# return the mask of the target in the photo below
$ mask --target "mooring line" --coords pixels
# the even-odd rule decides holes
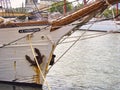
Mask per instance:
[[[30,47],[32,51],[32,53],[34,57],[38,68],[42,77],[48,88],[48,90],[51,90],[50,86],[47,81],[45,77],[39,64],[36,57],[32,44],[31,37],[32,37],[30,33],[28,36],[28,40],[30,45]]]

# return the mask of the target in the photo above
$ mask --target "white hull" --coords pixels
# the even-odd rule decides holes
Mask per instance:
[[[41,65],[40,63],[40,67],[44,76],[45,77],[47,73],[47,69],[49,66],[49,64],[53,54],[53,52],[57,44],[57,43],[60,39],[62,37],[67,33],[72,30],[75,26],[67,26],[59,29],[53,32],[50,32],[50,27],[43,29],[41,29],[47,26],[27,26],[29,27],[24,27],[6,28],[1,28],[0,31],[0,68],[0,81],[16,82],[25,83],[30,83],[43,84],[44,81],[42,76],[37,66],[31,66],[31,63],[27,60],[26,59],[25,55],[29,56],[34,62],[34,58],[33,54],[32,49],[30,46],[32,43],[33,49],[37,48],[40,52],[42,56],[43,55],[45,56],[43,59]],[[40,28],[40,31],[33,34],[29,33],[19,33],[19,30],[28,29],[33,29],[36,28]],[[30,34],[32,35],[31,40],[28,40],[28,35]],[[34,52],[36,55],[37,57],[37,53]],[[64,29],[64,33],[63,30],[60,29]],[[31,43],[29,42],[32,41]],[[67,31],[66,29],[67,27]]]
[[[35,67],[34,66],[30,66],[31,64],[26,60],[25,55],[28,55],[33,61],[34,59],[30,46],[29,39],[28,41],[26,36],[25,38],[22,38],[22,39],[15,42],[10,45],[8,45],[4,47],[0,48],[0,80],[3,81],[20,82],[33,83],[42,84],[43,82],[44,81],[39,79],[41,79],[41,77],[37,71],[35,71]],[[40,51],[42,55],[45,55],[44,59],[41,65],[41,68],[45,73],[46,69],[45,71],[49,58],[50,58],[50,54],[52,50],[52,43],[48,40],[46,35],[44,34],[46,33],[41,33],[37,32],[39,33],[34,34],[32,38],[32,46]],[[30,33],[19,33],[18,31],[22,29],[23,28],[10,28],[8,29],[1,29],[0,32],[0,42],[1,46],[8,43],[18,39]],[[27,27],[29,29],[35,27]],[[23,27],[24,30],[26,27]],[[49,30],[44,30],[47,31]]]

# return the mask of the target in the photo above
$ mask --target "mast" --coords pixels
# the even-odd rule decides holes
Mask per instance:
[[[63,10],[65,16],[66,14],[67,9],[66,4],[66,0],[64,0],[64,3]]]
[[[117,2],[116,7],[116,16],[119,14],[118,10],[119,11],[118,7],[119,9],[119,4]]]
[[[85,6],[87,3],[87,1],[85,0],[83,0]]]

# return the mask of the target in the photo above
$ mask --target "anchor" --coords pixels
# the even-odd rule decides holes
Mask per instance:
[[[43,62],[43,58],[45,57],[43,54],[42,56],[39,50],[40,49],[34,48],[34,49],[35,53],[37,54],[36,58],[39,65]],[[35,57],[33,61],[30,57],[31,56],[25,55],[26,60],[32,65],[29,66],[37,66],[37,64],[35,60]]]

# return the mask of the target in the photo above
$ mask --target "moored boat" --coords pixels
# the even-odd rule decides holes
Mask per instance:
[[[71,31],[76,27],[78,26],[78,24],[75,24],[79,22],[79,25],[83,25],[84,24],[87,22],[95,15],[99,12],[101,11],[101,12],[105,10],[109,5],[110,4],[114,4],[118,1],[116,0],[97,0],[92,3],[84,6],[84,7],[73,13],[60,19],[53,21],[49,22],[49,21],[43,23],[43,22],[36,21],[21,23],[17,22],[13,22],[2,24],[0,26],[1,27],[0,30],[0,81],[6,83],[20,84],[24,83],[22,84],[32,85],[30,84],[38,85],[42,86],[45,81],[45,78],[48,72],[49,64],[50,66],[51,61],[54,61],[55,55],[54,56],[54,51],[57,45],[61,38],[67,34]],[[82,20],[80,22],[77,20],[81,19],[82,17]],[[118,0],[119,1],[120,3],[120,0]]]

